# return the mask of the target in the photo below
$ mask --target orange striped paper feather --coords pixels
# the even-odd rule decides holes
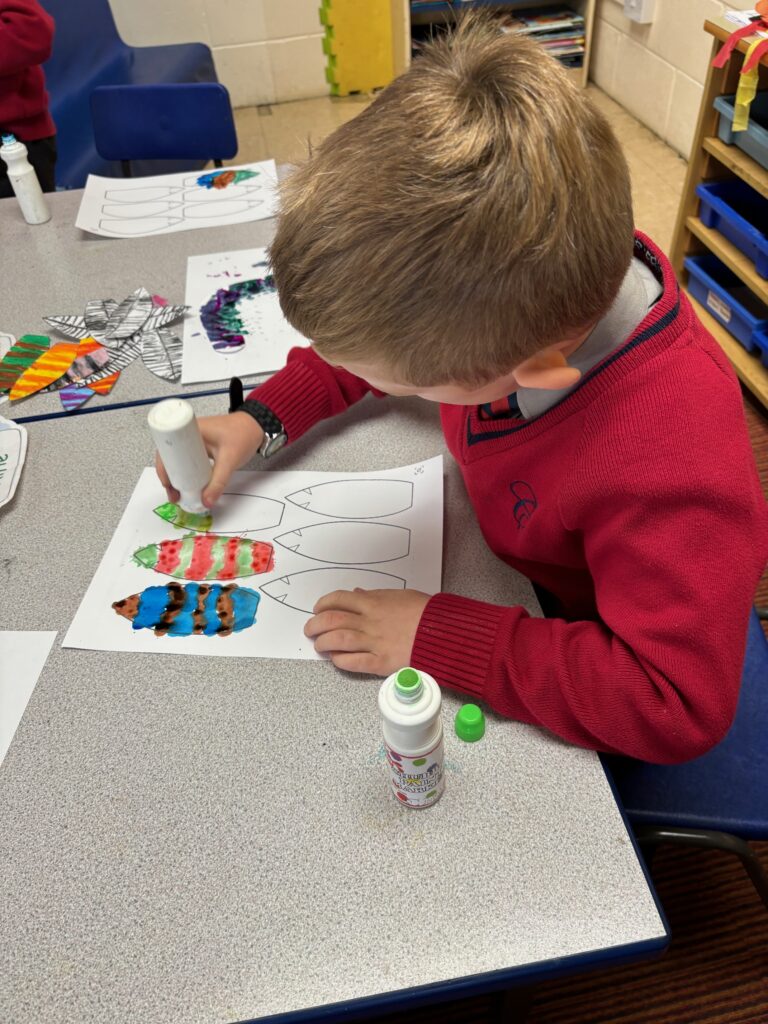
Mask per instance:
[[[10,400],[13,401],[27,397],[61,377],[69,367],[77,354],[80,342],[63,342],[55,345],[45,352],[27,369],[20,376],[15,382],[10,392]]]
[[[103,395],[109,394],[118,379],[120,375],[120,371],[116,371],[110,375],[99,380],[90,383],[86,386],[98,394]]]

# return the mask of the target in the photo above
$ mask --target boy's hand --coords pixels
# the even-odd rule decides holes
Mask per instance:
[[[414,590],[357,590],[351,591],[336,591],[321,598],[314,607],[314,615],[305,625],[304,634],[315,641],[315,649],[320,653],[329,653],[332,661],[338,668],[350,671],[386,676],[409,664],[412,648],[421,616],[430,596]]]
[[[264,430],[248,413],[235,412],[230,414],[200,418],[198,422],[205,447],[210,457],[214,459],[210,481],[202,493],[203,502],[207,508],[212,508],[221,495],[233,472],[245,464],[255,455],[264,439]],[[171,502],[178,502],[180,495],[171,483],[158,453],[156,459],[156,470]]]

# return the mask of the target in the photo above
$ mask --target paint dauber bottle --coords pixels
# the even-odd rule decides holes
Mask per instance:
[[[148,423],[158,451],[171,483],[180,493],[179,506],[188,513],[203,514],[208,511],[202,501],[202,492],[209,482],[212,471],[191,403],[183,399],[173,398],[164,400],[153,406],[148,416]]]
[[[410,668],[404,668],[386,678],[379,691],[378,700],[381,715],[386,754],[392,788],[398,801],[408,808],[424,808],[433,805],[442,795],[444,784],[443,747],[443,730],[441,718],[441,692],[437,683],[429,674]]]
[[[5,162],[9,181],[18,201],[23,216],[27,223],[35,225],[50,221],[51,214],[36,173],[27,158],[27,147],[10,134],[3,134],[0,149],[0,158]]]

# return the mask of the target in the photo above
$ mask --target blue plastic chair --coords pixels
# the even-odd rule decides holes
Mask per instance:
[[[659,766],[621,757],[602,755],[603,763],[614,782],[616,790],[641,848],[651,850],[660,844],[673,843],[725,850],[738,856],[768,909],[768,877],[748,840],[768,840],[768,643],[754,609],[750,619],[740,696],[735,719],[726,737],[706,755],[681,765]]]
[[[201,43],[130,47],[119,36],[108,0],[40,0],[56,22],[52,55],[44,66],[52,116],[56,124],[58,154],[56,176],[59,187],[82,188],[89,173],[109,174],[113,167],[97,153],[94,143],[89,104],[91,92],[98,86],[113,84],[142,85],[169,82],[217,82],[217,77],[210,48]],[[185,169],[177,165],[158,168],[156,173]]]
[[[91,96],[91,109],[95,143],[98,153],[107,160],[121,162],[125,176],[131,176],[130,162],[137,160],[186,160],[207,162],[212,159],[219,168],[223,159],[232,159],[238,151],[237,135],[228,91],[219,83],[198,83],[170,84],[132,85],[102,86],[95,89]]]

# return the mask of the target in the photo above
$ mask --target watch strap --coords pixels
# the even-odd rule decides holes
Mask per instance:
[[[268,437],[273,437],[285,433],[282,423],[277,415],[272,412],[269,408],[258,401],[253,399],[246,399],[233,411],[244,412],[250,415],[262,428]]]

